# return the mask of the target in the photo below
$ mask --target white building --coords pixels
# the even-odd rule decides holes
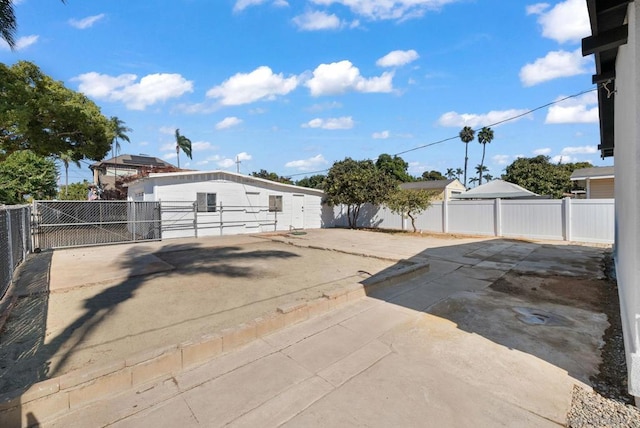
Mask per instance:
[[[596,73],[591,81],[598,86],[599,119],[601,140],[599,148],[603,157],[614,156],[615,194],[615,260],[628,374],[628,385],[630,394],[636,397],[636,403],[640,395],[640,196],[638,190],[640,186],[640,26],[638,22],[640,15],[640,3],[626,0],[609,1],[587,1],[592,32],[592,36],[583,39],[583,55],[595,54]]]
[[[332,210],[328,207],[323,208],[322,201],[325,193],[320,190],[284,184],[250,176],[223,171],[189,171],[187,172],[163,173],[151,174],[128,185],[128,199],[135,201],[160,201],[162,209],[163,238],[224,235],[329,227],[333,226]]]

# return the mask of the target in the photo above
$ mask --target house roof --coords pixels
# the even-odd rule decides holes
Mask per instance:
[[[129,167],[175,167],[175,166],[159,158],[142,155],[134,155],[124,154],[113,158],[97,162],[91,165],[89,169],[95,169],[103,167],[107,165],[115,165]]]
[[[614,178],[614,166],[608,166],[606,167],[594,167],[577,169],[572,172],[570,179],[574,181],[590,179],[599,179]]]
[[[134,181],[130,185],[137,182],[142,182],[150,180],[171,178],[185,176],[193,176],[195,181],[225,180],[250,184],[261,184],[284,189],[291,192],[295,192],[313,194],[323,196],[324,192],[322,190],[287,184],[242,174],[219,170],[211,171],[187,171],[164,173],[151,173],[148,177],[144,177]]]
[[[437,190],[441,191],[443,190],[453,183],[457,181],[462,186],[457,179],[450,179],[446,180],[437,180],[421,181],[402,183],[399,188],[406,189],[416,189],[433,190]]]
[[[474,188],[464,193],[457,195],[453,195],[453,199],[495,199],[499,198],[504,199],[511,199],[534,198],[540,196],[515,184],[498,179],[497,179]]]
[[[592,76],[592,84],[598,84],[598,96],[600,131],[600,144],[598,148],[601,152],[602,157],[614,156],[614,112],[615,94],[616,60],[619,46],[627,43],[628,35],[628,26],[625,22],[628,6],[631,0],[614,0],[606,1],[586,0],[587,4],[592,35],[582,40],[582,52],[583,56],[594,54],[595,58],[596,74]]]

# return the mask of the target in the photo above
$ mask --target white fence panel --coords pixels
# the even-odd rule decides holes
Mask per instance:
[[[498,203],[501,205],[501,222],[502,236],[509,237],[526,237],[540,239],[562,240],[565,236],[564,231],[565,218],[563,214],[563,200],[502,200]]]
[[[436,201],[425,211],[416,218],[416,225],[417,229],[432,232],[441,233],[444,231],[443,224],[443,211],[444,203],[441,201]],[[410,219],[408,219],[407,229],[411,230]]]
[[[610,243],[614,242],[615,218],[614,199],[590,199],[588,200],[573,200],[571,204],[571,240],[581,242]]]
[[[448,233],[460,233],[482,235],[495,235],[494,208],[494,200],[478,200],[476,201],[456,201],[448,202]]]

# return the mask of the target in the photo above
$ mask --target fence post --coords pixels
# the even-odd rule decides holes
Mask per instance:
[[[8,239],[7,241],[8,243],[9,269],[12,276],[14,269],[13,250],[12,235],[11,230],[12,232],[11,225],[11,210],[6,210],[6,228]]]
[[[28,243],[30,239],[30,229],[28,221],[29,207],[23,207],[22,212],[22,230],[23,250],[22,261],[26,260],[27,255],[30,250],[28,247]]]
[[[223,236],[223,206],[222,202],[220,202],[220,206],[219,210],[220,210],[219,220],[220,226],[219,225],[220,232],[220,236]]]
[[[563,207],[564,227],[564,241],[572,241],[571,224],[571,198],[567,197],[563,199],[562,209]]]
[[[277,209],[273,212],[275,213],[274,228],[274,232],[278,231],[277,230],[277,226],[278,220],[277,221],[278,214],[276,213],[278,213]]]
[[[137,218],[137,214],[136,207],[137,203],[134,201],[131,202],[133,207],[132,209],[133,213],[133,225],[132,229],[133,238],[134,242],[137,241],[137,229],[136,227],[138,219]]]
[[[448,233],[449,228],[448,221],[448,201],[443,199],[442,204],[442,232],[444,233]]]
[[[198,223],[197,218],[198,220],[197,200],[193,203],[193,215],[194,221],[193,219],[194,229],[194,237],[197,238],[198,238]]]
[[[494,224],[495,236],[497,237],[501,237],[502,235],[502,218],[501,214],[502,208],[501,199],[496,197],[494,205]]]

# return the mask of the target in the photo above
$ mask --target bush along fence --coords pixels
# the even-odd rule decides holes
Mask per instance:
[[[615,226],[614,199],[593,199],[579,200],[567,198],[561,200],[541,199],[508,200],[504,199],[457,201],[434,201],[428,209],[419,215],[416,221],[417,229],[426,232],[468,234],[501,237],[558,240],[577,242],[613,244]],[[384,206],[365,205],[362,209],[357,223],[357,227],[365,227],[404,230],[412,230],[410,220],[394,213]],[[335,206],[334,211],[335,225],[339,227],[347,227],[346,206]]]
[[[0,299],[2,299],[12,283],[13,274],[19,265],[25,260],[27,255],[31,250],[31,236],[30,232],[31,212],[31,206],[5,206],[0,208]]]

